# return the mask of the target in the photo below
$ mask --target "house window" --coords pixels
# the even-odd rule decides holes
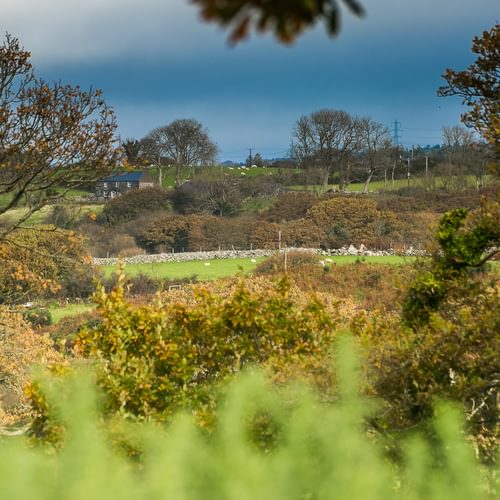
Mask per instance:
[[[106,182],[103,183],[103,188],[106,189],[108,188],[108,183]]]
[[[131,182],[127,182],[127,188],[131,188],[132,187],[132,183]]]

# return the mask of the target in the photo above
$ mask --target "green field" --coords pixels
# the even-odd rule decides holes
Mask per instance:
[[[140,264],[129,264],[125,265],[125,273],[130,276],[141,274],[145,274],[157,278],[187,278],[195,275],[198,280],[210,280],[234,275],[239,272],[248,273],[255,269],[256,265],[264,259],[262,258],[255,259],[255,262],[248,258],[238,258],[234,259],[217,259],[206,261],[171,262]],[[117,267],[113,265],[109,265],[100,267],[104,270],[105,277],[109,277],[112,273],[116,272]]]
[[[258,263],[266,259],[264,258],[257,258],[254,263],[250,258],[238,258],[236,259],[216,259],[208,261],[168,262],[144,264],[131,264],[125,265],[125,273],[130,276],[142,274],[158,278],[186,278],[195,275],[198,280],[208,280],[231,276],[239,272],[248,273],[254,270]],[[413,262],[414,258],[410,257],[391,256],[375,257],[337,256],[339,257],[318,257],[318,260],[331,258],[334,263],[341,265],[346,264],[350,264],[360,261],[374,263],[397,265]],[[113,265],[101,266],[106,278],[116,271],[117,267]]]
[[[408,187],[408,182],[406,178],[404,179],[395,179],[394,184],[391,179],[388,179],[386,184],[384,180],[377,180],[369,183],[369,192],[374,192],[381,191],[385,189],[389,191],[403,189]],[[290,189],[298,191],[314,191],[318,192],[322,191],[322,185],[314,185],[302,186],[296,185],[294,186],[288,186]],[[425,188],[426,184],[426,179],[423,177],[414,177],[410,179],[410,188]],[[364,182],[354,183],[347,185],[346,192],[362,192],[365,186]],[[429,180],[433,182],[434,188],[437,188],[445,184],[446,178],[437,177]],[[475,187],[475,176],[467,176],[463,180],[467,187]],[[336,190],[339,188],[338,184],[329,184],[326,190]],[[484,181],[488,182],[488,178]]]
[[[95,305],[90,303],[81,303],[77,304],[68,304],[62,306],[58,304],[50,305],[48,309],[50,311],[53,323],[56,324],[64,318],[82,314],[94,309]]]

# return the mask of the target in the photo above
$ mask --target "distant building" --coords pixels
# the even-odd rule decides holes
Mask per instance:
[[[112,199],[131,190],[155,186],[155,181],[149,172],[140,172],[136,171],[133,172],[118,174],[110,176],[96,182],[95,191],[96,198],[107,200]]]

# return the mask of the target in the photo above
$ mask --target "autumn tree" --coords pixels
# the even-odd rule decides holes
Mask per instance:
[[[334,35],[338,32],[340,25],[340,5],[344,5],[354,14],[361,16],[364,12],[361,3],[356,0],[278,0],[271,1],[261,0],[226,0],[222,2],[218,0],[190,0],[199,6],[202,17],[209,21],[215,22],[224,27],[229,27],[231,31],[229,39],[234,43],[239,41],[248,36],[251,30],[262,32],[271,31],[281,42],[290,43],[307,28],[311,27],[319,21],[323,21],[330,35]]]
[[[159,170],[159,183],[162,184],[162,168],[165,164],[172,163],[176,168],[176,186],[181,185],[181,167],[186,166],[194,167],[198,165],[214,163],[218,152],[218,147],[210,138],[207,131],[202,124],[193,119],[178,119],[166,126],[158,127],[150,131],[142,141],[143,156],[151,161]]]
[[[117,158],[114,134],[116,126],[114,113],[106,105],[99,90],[84,91],[79,86],[75,87],[58,83],[49,84],[36,76],[30,62],[30,53],[22,48],[18,40],[7,34],[0,48],[0,216],[25,203],[28,208],[19,215],[10,212],[8,220],[0,229],[0,240],[4,240],[17,228],[23,225],[34,213],[50,202],[63,196],[70,189],[84,183],[92,182],[114,165]]]
[[[463,71],[457,71],[448,68],[442,76],[448,84],[439,88],[438,95],[443,96],[459,96],[468,109],[462,116],[462,120],[465,125],[475,130],[482,136],[494,147],[497,161],[500,157],[500,24],[496,23],[490,31],[484,31],[482,36],[473,38],[472,52],[477,55],[476,61]]]

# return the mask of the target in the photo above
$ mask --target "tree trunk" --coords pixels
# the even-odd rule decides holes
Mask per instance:
[[[364,189],[363,188],[363,193],[366,194],[368,193],[368,190],[369,184],[373,176],[373,169],[370,169],[369,172],[369,174],[365,182]]]
[[[178,164],[176,164],[176,174],[175,183],[175,187],[179,187],[181,183],[181,166]]]
[[[322,188],[323,192],[326,192],[328,190],[329,172],[329,168],[325,168],[324,174],[323,177]]]
[[[158,182],[160,187],[162,187],[163,179],[163,166],[159,165],[158,166]]]

